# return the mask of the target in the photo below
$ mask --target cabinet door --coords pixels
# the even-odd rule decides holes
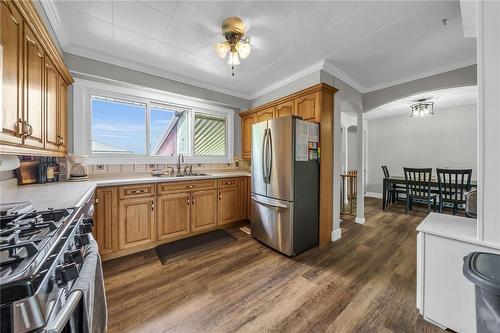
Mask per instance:
[[[194,232],[206,229],[213,227],[217,224],[217,189],[212,190],[198,191],[192,192],[191,197],[191,230]]]
[[[257,112],[256,115],[256,122],[259,122],[269,120],[275,118],[275,107],[271,107]]]
[[[242,144],[242,158],[245,159],[250,159],[251,157],[251,140],[252,136],[251,129],[252,131],[252,126],[254,123],[255,116],[253,113],[242,118],[241,122],[241,126],[242,138],[241,136]]]
[[[153,242],[155,238],[154,197],[149,198],[127,199],[119,201],[119,219],[118,228],[119,230],[118,245],[119,250],[130,248],[147,244]]]
[[[45,132],[45,149],[56,151],[58,150],[58,145],[59,141],[58,136],[58,88],[58,77],[59,75],[52,62],[48,57],[45,57]]]
[[[59,74],[58,85],[58,124],[59,146],[59,151],[67,152],[67,107],[68,101],[68,87],[66,83]]]
[[[320,122],[320,92],[316,92],[311,94],[295,99],[295,111],[297,115],[302,117],[305,121]]]
[[[93,232],[99,246],[99,253],[102,255],[111,253],[117,250],[117,230],[118,208],[118,202],[117,187],[105,187],[96,189],[96,207],[94,219],[95,223],[94,231]]]
[[[218,224],[224,224],[233,222],[238,220],[238,202],[238,186],[233,186],[235,187],[230,187],[219,189],[219,193],[218,214],[219,215]]]
[[[43,114],[44,94],[44,52],[39,41],[27,24],[24,24],[24,120],[28,125],[28,134],[24,139],[24,144],[32,147],[43,148],[44,118]]]
[[[11,2],[7,1],[0,1],[0,39],[3,50],[2,79],[2,114],[0,141],[15,144],[21,144],[22,140],[19,130],[19,122],[22,117],[22,105],[23,49],[23,25],[22,18],[19,12]]]
[[[237,197],[237,214],[236,218],[239,220],[246,219],[247,217],[248,190],[247,187],[248,182],[246,177],[244,178],[238,178],[237,181],[237,186],[238,190]]]
[[[294,115],[295,113],[294,105],[294,101],[292,100],[280,104],[276,106],[276,118],[282,117],[290,115]]]
[[[172,194],[166,194],[157,197],[157,231],[158,239],[166,239],[190,233],[190,211],[191,197],[189,193],[176,193]]]

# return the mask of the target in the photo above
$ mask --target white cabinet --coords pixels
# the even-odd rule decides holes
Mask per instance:
[[[487,246],[478,242],[476,236],[476,220],[453,216],[431,213],[422,223],[417,230],[420,231],[417,238],[417,306],[425,319],[443,328],[448,328],[458,332],[470,333],[476,332],[475,297],[474,285],[462,274],[463,258],[473,251],[482,251],[500,254],[500,248]]]

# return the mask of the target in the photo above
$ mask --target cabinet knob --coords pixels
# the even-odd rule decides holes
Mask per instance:
[[[192,196],[192,205],[195,205],[195,198],[196,197]]]

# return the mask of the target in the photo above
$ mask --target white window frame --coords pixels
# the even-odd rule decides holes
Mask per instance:
[[[112,84],[76,78],[73,87],[73,153],[77,155],[88,155],[87,164],[172,164],[177,162],[177,156],[148,156],[150,135],[150,114],[149,109],[151,104],[172,105],[187,109],[188,115],[188,129],[190,133],[189,152],[194,155],[193,141],[194,137],[194,114],[197,112],[225,117],[226,121],[226,156],[184,156],[185,163],[195,164],[222,163],[232,163],[234,159],[234,120],[235,110],[211,104],[209,102],[154,89],[116,83]],[[92,96],[106,97],[127,100],[146,104],[146,122],[145,155],[131,154],[117,154],[93,153],[91,145],[92,135],[92,113],[91,104]]]

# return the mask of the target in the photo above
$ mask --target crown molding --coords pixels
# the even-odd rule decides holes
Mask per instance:
[[[323,60],[323,66],[322,70],[327,73],[343,81],[348,84],[359,92],[361,93],[365,93],[368,91],[367,90],[364,86],[354,79],[347,74],[331,63],[325,60]]]
[[[66,33],[63,28],[57,10],[53,1],[39,1],[40,4],[48,19],[51,26],[60,45],[63,50],[64,50],[68,43],[68,40],[66,36]]]
[[[469,66],[477,64],[477,59],[474,58],[460,63],[446,66],[430,71],[425,72],[421,74],[416,75],[407,77],[376,85],[366,88],[365,93],[372,92],[378,90],[387,88],[406,83],[417,80],[426,78],[432,76],[441,74]]]
[[[138,63],[113,56],[108,55],[83,48],[77,47],[73,45],[70,45],[65,48],[65,52],[71,54],[88,58],[94,60],[133,70],[175,81],[196,87],[231,96],[241,98],[246,100],[250,100],[251,96],[229,89],[224,88],[204,81],[197,80],[159,68]]]

